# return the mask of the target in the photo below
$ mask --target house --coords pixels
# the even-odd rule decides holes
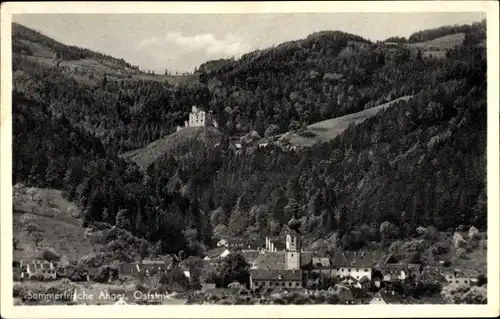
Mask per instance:
[[[376,293],[369,303],[372,304],[401,304],[402,302],[402,298],[393,291],[389,292],[385,291],[378,291],[380,292]]]
[[[464,269],[448,267],[425,267],[426,272],[433,270],[438,272],[445,278],[447,283],[450,284],[454,283],[455,284],[461,284],[469,286],[477,284],[478,272],[472,269]]]
[[[26,264],[26,268],[21,274],[21,278],[26,279],[34,279],[51,280],[55,280],[57,276],[56,269],[52,262],[44,261],[36,261],[31,263]]]
[[[359,281],[358,283],[358,287],[362,289],[369,289],[371,286],[371,282],[368,278],[367,276],[363,276]]]
[[[454,277],[455,283],[462,284],[469,286],[477,285],[479,273],[476,271],[472,269],[455,269],[454,273]]]
[[[249,244],[242,239],[240,238],[223,238],[217,243],[217,247],[225,247],[231,249],[241,249],[248,248]]]
[[[184,127],[177,126],[177,131],[187,127],[197,127],[212,126],[217,128],[218,126],[212,111],[206,112],[202,110],[197,108],[196,106],[192,106],[192,110],[189,114],[189,120],[184,122]]]
[[[227,247],[228,243],[228,239],[223,238],[218,241],[216,246],[219,247]]]
[[[306,266],[302,267],[306,269],[311,273],[315,273],[324,276],[331,277],[335,277],[336,275],[336,270],[332,267],[331,260],[327,257],[315,257],[312,254],[310,263],[307,268]]]
[[[372,268],[374,265],[374,261],[368,253],[362,252],[339,252],[334,255],[331,261],[333,269],[335,270],[334,274],[339,278],[348,277],[352,277],[358,280],[365,276],[371,281],[372,277]]]
[[[136,262],[132,263],[121,263],[119,267],[119,271],[118,275],[120,279],[130,279],[132,278],[141,272],[139,266],[140,265]]]
[[[252,290],[260,287],[267,288],[284,288],[291,289],[302,288],[302,271],[293,269],[276,270],[266,269],[250,269],[250,287]]]

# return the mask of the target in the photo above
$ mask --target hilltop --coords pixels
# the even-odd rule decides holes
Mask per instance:
[[[144,169],[146,168],[163,156],[168,155],[181,155],[190,151],[184,148],[189,148],[189,144],[197,142],[201,142],[206,146],[210,148],[221,142],[222,137],[222,133],[213,127],[189,127],[155,141],[142,148],[127,152],[121,155],[125,159],[131,160]]]
[[[103,77],[107,77],[108,80],[141,81],[150,81],[167,82],[171,84],[189,83],[194,84],[198,82],[198,76],[194,74],[184,75],[157,75],[141,71],[138,66],[132,65],[121,58],[117,58],[87,49],[74,46],[69,46],[52,39],[36,31],[17,23],[12,23],[12,51],[15,58],[22,57],[32,62],[55,68],[69,75],[76,80],[85,84],[95,86],[99,84]]]

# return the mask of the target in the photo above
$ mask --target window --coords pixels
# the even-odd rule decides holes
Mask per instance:
[[[365,272],[369,272],[369,269],[365,269]]]
[[[456,283],[459,283],[459,280],[456,280]]]
[[[288,286],[291,287],[292,285],[291,281],[290,283],[289,281]]]
[[[351,269],[348,269],[348,272],[351,272]]]
[[[359,279],[359,276],[356,276],[356,279]]]
[[[467,284],[468,284],[468,280],[464,280],[464,283]]]
[[[291,256],[292,257],[295,255],[292,253]]]

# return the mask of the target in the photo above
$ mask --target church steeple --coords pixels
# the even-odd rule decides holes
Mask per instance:
[[[300,261],[301,243],[301,239],[300,230],[301,222],[297,219],[294,216],[288,223],[289,232],[287,232],[286,239],[286,268],[289,269],[296,269],[296,270],[300,269]]]

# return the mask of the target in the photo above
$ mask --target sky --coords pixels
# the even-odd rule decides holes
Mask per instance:
[[[13,15],[13,21],[34,29],[62,43],[86,48],[120,58],[145,70],[152,70],[158,73],[164,73],[166,69],[175,72],[193,71],[195,67],[209,60],[232,57],[237,58],[241,55],[257,49],[262,49],[288,41],[304,38],[314,32],[328,30],[338,30],[359,35],[372,41],[383,40],[392,36],[402,36],[407,37],[414,32],[444,25],[465,24],[480,21],[486,17],[483,13],[434,12],[430,13],[394,13],[260,13],[238,14],[24,14]]]

